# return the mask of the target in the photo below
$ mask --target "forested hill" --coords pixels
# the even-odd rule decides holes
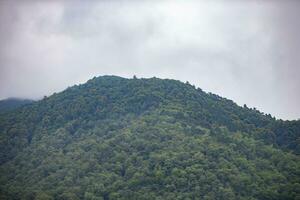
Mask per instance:
[[[26,99],[14,98],[8,98],[6,99],[0,100],[0,112],[4,112],[13,110],[14,109],[18,108],[24,105],[29,104],[33,102],[33,100]]]
[[[174,80],[153,78],[147,79],[129,79],[113,76],[103,76],[89,80],[86,84],[71,87],[60,93],[54,94],[41,100],[0,115],[0,199],[170,199],[300,199],[300,138],[300,121],[288,121],[278,120],[246,106],[240,107],[232,101],[204,91],[189,84]]]

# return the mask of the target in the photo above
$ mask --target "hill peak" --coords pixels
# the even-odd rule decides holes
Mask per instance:
[[[300,121],[292,122],[277,120],[254,109],[239,106],[232,101],[211,93],[207,93],[189,84],[170,79],[148,78],[125,78],[114,76],[102,76],[91,79],[84,84],[75,86],[28,105],[0,115],[0,198],[9,199],[133,199],[187,199],[295,199],[299,192],[299,143]]]

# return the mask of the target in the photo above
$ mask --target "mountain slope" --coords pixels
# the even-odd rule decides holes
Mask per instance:
[[[208,94],[191,85],[172,80],[153,79],[128,79],[112,76],[104,76],[93,79],[82,85],[71,87],[62,92],[11,112],[0,115],[0,176],[0,193],[4,199],[200,199],[293,199],[300,198],[300,189],[299,133],[299,121],[280,121],[253,109],[239,107],[233,102],[213,94]]]

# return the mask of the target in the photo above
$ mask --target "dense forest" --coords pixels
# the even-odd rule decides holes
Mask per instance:
[[[90,79],[86,84],[77,85],[43,99],[0,114],[0,199],[74,200],[78,199],[95,200],[132,199],[140,200],[147,199],[167,200],[180,199],[236,199],[243,200],[300,199],[300,120],[290,121],[279,120],[254,108],[241,107],[232,101],[204,91],[190,84],[174,80],[153,78],[147,79],[129,79],[113,76],[104,76]]]

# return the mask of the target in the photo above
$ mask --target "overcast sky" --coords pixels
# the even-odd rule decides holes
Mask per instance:
[[[82,83],[95,76],[108,75],[147,77],[171,78],[189,82],[205,90],[233,100],[240,105],[246,104],[250,107],[255,107],[266,113],[270,113],[277,118],[288,119],[299,119],[300,115],[300,1],[279,1],[274,0],[258,1],[235,0],[227,1],[123,1],[48,1],[9,1],[1,0],[0,5],[0,99],[11,97],[37,98],[57,92],[75,84]]]

